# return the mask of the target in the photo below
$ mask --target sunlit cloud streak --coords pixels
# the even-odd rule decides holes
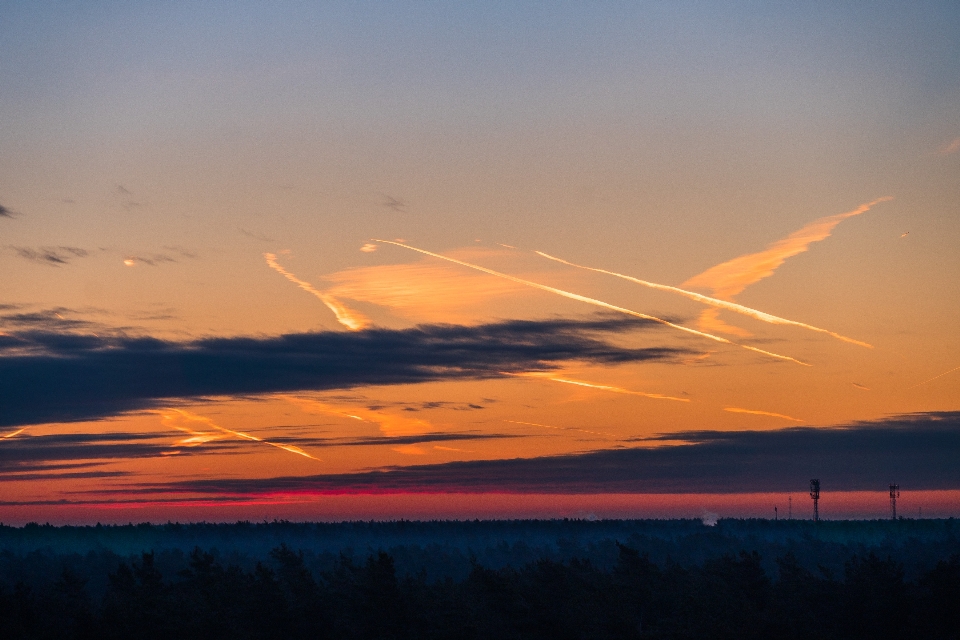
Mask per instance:
[[[424,325],[405,330],[369,329],[358,332],[318,332],[265,337],[210,338],[182,343],[145,337],[76,335],[37,331],[15,332],[0,339],[18,345],[20,351],[0,357],[0,426],[14,427],[47,422],[64,422],[97,418],[134,410],[158,408],[170,399],[343,389],[372,385],[411,384],[430,381],[497,378],[508,372],[544,370],[571,361],[600,364],[674,360],[688,352],[683,349],[665,347],[629,348],[611,344],[597,335],[653,328],[657,324],[633,318],[603,318],[579,320],[509,321],[478,326]]]
[[[656,399],[684,402],[691,402],[686,398],[679,398],[660,394],[636,391],[625,389],[620,387],[593,383],[555,376],[547,373],[539,372],[529,372],[517,374],[506,374],[521,377],[530,377],[583,387],[622,394],[632,395]]]
[[[244,432],[237,431],[218,425],[209,418],[181,409],[173,409],[159,412],[162,420],[165,424],[174,423],[177,419],[178,415],[184,419],[191,422],[198,422],[212,428],[234,436],[238,438],[244,439],[264,444],[302,456],[317,461],[322,461],[298,447],[293,445],[287,445],[275,443]]]
[[[10,433],[0,436],[0,440],[12,438],[22,433],[26,430],[26,427],[19,429]]]
[[[746,287],[770,276],[789,258],[807,251],[810,244],[823,240],[830,236],[834,228],[845,219],[859,215],[868,211],[875,205],[892,200],[889,195],[861,205],[852,211],[820,218],[807,225],[783,239],[776,241],[760,252],[743,255],[715,266],[687,280],[682,286],[702,288],[712,290],[715,296],[728,299],[742,292]]]
[[[940,148],[939,153],[944,156],[953,154],[960,150],[960,137],[957,137],[950,141],[951,142],[946,143]]]
[[[759,410],[754,410],[736,407],[724,407],[724,411],[735,413],[756,415],[761,416],[773,417],[801,423],[805,422],[805,421],[783,414]]]
[[[631,310],[598,300],[513,276],[500,272],[421,249],[402,243],[385,240],[374,239],[375,242],[381,242],[391,244],[454,263],[531,287],[556,294],[566,298],[582,302],[635,317],[652,321],[694,335],[722,343],[736,346],[782,360],[791,361],[804,366],[813,366],[794,358],[734,342],[721,337],[679,325],[663,319]]]
[[[869,348],[873,348],[870,344],[844,336],[840,334],[804,323],[783,318],[732,302],[700,294],[680,288],[651,282],[603,269],[585,266],[552,256],[540,251],[534,252],[545,258],[570,266],[613,276],[653,289],[679,294],[689,299],[719,308],[736,312],[761,321],[773,324],[794,326],[826,334],[840,340]]]
[[[850,383],[856,388],[867,391],[868,391],[872,390],[870,388],[858,383],[854,382]]]
[[[360,407],[344,407],[336,406],[326,402],[295,396],[283,396],[284,399],[299,407],[302,411],[327,413],[377,425],[381,432],[388,436],[420,434],[436,431],[436,427],[423,419],[404,417]]]
[[[489,278],[444,264],[439,264],[425,259],[413,264],[386,265],[347,269],[322,277],[331,284],[326,290],[333,296],[382,306],[399,316],[420,322],[456,322],[467,323],[490,313],[490,302],[495,299],[528,291],[526,287],[500,279]]]
[[[917,384],[909,388],[912,389],[921,386],[945,376],[956,371],[960,370],[960,366],[954,368],[940,374]]]
[[[275,253],[264,253],[267,264],[297,286],[320,299],[334,314],[338,322],[352,331],[359,331],[371,325],[370,321],[360,313],[350,310],[334,297],[318,290],[309,283],[301,280],[286,270],[277,262]]]

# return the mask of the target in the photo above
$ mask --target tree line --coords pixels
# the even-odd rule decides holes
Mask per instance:
[[[106,588],[100,597],[91,596],[87,578],[65,566],[57,580],[36,587],[22,582],[0,588],[0,635],[5,638],[134,638],[149,639],[342,638],[346,639],[465,638],[570,638],[821,638],[825,639],[960,638],[960,553],[945,559],[907,579],[902,563],[871,551],[850,556],[840,571],[805,568],[791,552],[775,559],[776,571],[771,575],[757,551],[726,553],[691,567],[670,561],[657,563],[635,548],[617,543],[617,558],[611,567],[601,567],[584,558],[559,561],[545,558],[516,567],[488,568],[474,560],[466,577],[428,580],[425,574],[400,574],[390,553],[378,551],[361,561],[341,555],[330,569],[311,572],[302,553],[282,544],[249,569],[221,562],[213,552],[194,548],[185,568],[167,577],[157,567],[152,551],[119,563],[108,575]]]

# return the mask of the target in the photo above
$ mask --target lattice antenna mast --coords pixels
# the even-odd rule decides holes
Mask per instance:
[[[900,495],[900,489],[898,484],[889,484],[889,493],[891,509],[892,519],[896,520],[897,516],[896,511],[896,502]]]
[[[810,479],[810,496],[813,500],[814,510],[814,518],[815,522],[819,522],[819,515],[818,504],[820,496],[820,479]]]

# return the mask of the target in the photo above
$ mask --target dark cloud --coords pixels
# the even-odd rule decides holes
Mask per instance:
[[[383,194],[384,199],[381,205],[398,213],[405,213],[407,208],[407,203],[401,199],[396,198],[388,194]]]
[[[32,247],[11,246],[18,256],[24,259],[52,266],[60,266],[68,264],[72,259],[86,257],[90,253],[81,248],[66,246],[30,248]]]
[[[89,461],[111,461],[155,457],[172,448],[170,434],[142,433],[99,433],[95,434],[76,433],[34,436],[27,433],[4,439],[0,446],[0,479],[7,479],[7,474],[39,471],[48,472],[97,465]]]
[[[114,478],[127,476],[131,475],[130,472],[120,471],[103,471],[71,472],[50,472],[44,471],[37,473],[23,473],[5,474],[0,477],[0,479],[7,481],[27,481],[50,480],[77,479],[102,478]]]
[[[214,338],[182,343],[143,337],[76,335],[37,331],[12,333],[2,339],[17,342],[17,351],[0,359],[0,426],[89,419],[155,406],[169,398],[253,394],[284,391],[342,389],[368,385],[398,384],[450,379],[495,377],[507,372],[544,369],[559,361],[577,360],[594,363],[617,363],[672,359],[685,351],[668,348],[629,348],[613,345],[597,334],[657,327],[645,320],[600,318],[595,320],[512,321],[471,327],[444,325],[427,325],[405,330],[372,329],[359,332],[332,332],[293,334],[264,338]]]
[[[366,491],[502,491],[526,493],[688,493],[805,492],[810,478],[820,478],[826,496],[833,490],[882,490],[891,482],[897,482],[906,490],[960,489],[960,411],[901,416],[879,421],[832,428],[793,428],[776,431],[692,432],[662,436],[663,445],[651,448],[628,448],[528,459],[488,460],[405,467],[360,473],[248,480],[200,480],[155,488],[162,492],[172,488],[209,493],[246,493],[296,491],[337,492]],[[682,444],[666,443],[682,439]]]
[[[3,205],[0,205],[0,218],[4,217],[9,218],[13,218],[15,213]]]
[[[238,227],[238,231],[244,235],[262,242],[273,242],[274,238],[260,234],[255,233],[247,230],[243,228]]]
[[[69,309],[59,307],[55,308],[33,311],[24,311],[17,313],[0,313],[0,328],[46,333],[61,332],[71,332],[87,330],[94,328],[104,328],[100,324],[71,317],[76,313]],[[0,306],[0,312],[22,308],[15,305]]]
[[[196,254],[181,246],[177,245],[171,245],[167,246],[164,246],[163,249],[174,252],[178,254],[183,258],[190,259],[197,259],[199,256]]]
[[[88,468],[124,460],[160,457],[174,453],[178,455],[235,454],[256,451],[260,445],[211,428],[207,433],[216,437],[200,445],[186,446],[177,443],[188,435],[180,431],[139,433],[121,432],[31,435],[27,432],[0,440],[0,481],[18,478],[37,478],[41,474],[60,477],[91,477],[104,472]],[[507,434],[485,434],[472,432],[424,434],[394,437],[383,436],[319,438],[311,436],[264,436],[270,442],[310,449],[332,447],[392,446],[459,441],[472,441],[524,437]]]

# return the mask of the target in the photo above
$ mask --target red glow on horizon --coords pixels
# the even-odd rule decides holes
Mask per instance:
[[[53,524],[78,524],[143,522],[194,521],[221,522],[280,519],[297,521],[400,520],[547,519],[563,518],[590,519],[758,518],[773,519],[776,506],[781,520],[790,517],[789,499],[792,495],[792,519],[812,519],[812,505],[805,493],[699,494],[536,494],[502,493],[322,492],[298,491],[263,494],[234,494],[222,500],[199,496],[195,501],[163,499],[152,501],[102,501],[74,504],[0,507],[0,518],[5,524],[20,525],[30,522],[49,522]],[[888,491],[826,493],[821,500],[821,519],[885,519],[890,517]],[[906,492],[898,502],[898,511],[906,517],[945,518],[960,515],[960,490]]]

